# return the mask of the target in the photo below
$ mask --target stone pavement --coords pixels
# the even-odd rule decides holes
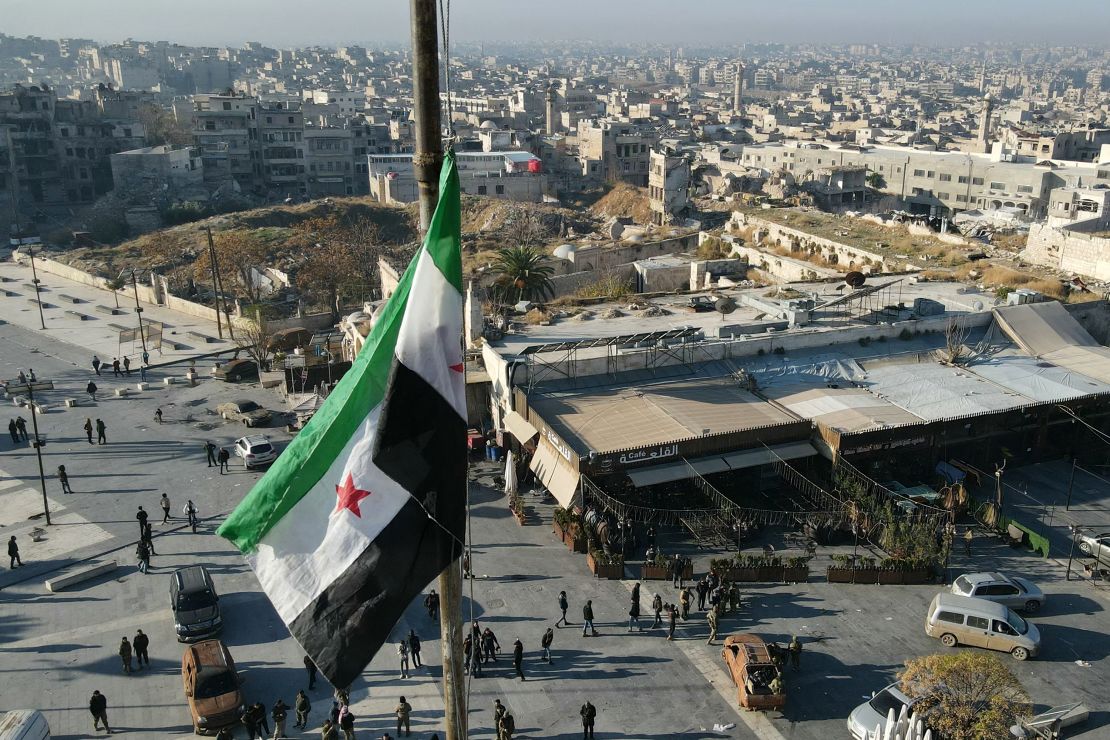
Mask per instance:
[[[133,371],[137,376],[142,350],[141,341],[119,344],[120,328],[137,328],[134,307],[134,293],[124,289],[114,296],[111,292],[71,281],[61,276],[38,271],[47,336],[88,350],[82,366],[88,368],[93,353],[108,363],[110,375],[112,357],[131,357]],[[164,334],[163,348],[150,350],[150,364],[156,365],[220,351],[235,350],[236,344],[228,339],[219,340],[215,323],[162,307],[142,303],[144,320],[162,322]],[[30,266],[9,261],[0,261],[0,318],[7,322],[42,333]],[[115,310],[118,302],[118,314],[107,313]],[[207,342],[195,335],[206,337]]]

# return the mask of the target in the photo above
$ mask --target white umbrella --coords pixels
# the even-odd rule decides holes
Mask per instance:
[[[513,495],[517,493],[517,478],[513,453],[511,452],[506,456],[505,481],[504,492],[508,495]]]

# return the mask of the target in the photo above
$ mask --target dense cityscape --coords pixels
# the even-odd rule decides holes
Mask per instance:
[[[1054,23],[1042,40],[917,42],[876,30],[815,42],[712,33],[613,41],[544,38],[541,10],[524,10],[517,37],[485,38],[449,21],[472,10],[413,0],[412,28],[392,42],[291,46],[261,40],[202,46],[163,40],[0,36],[0,222],[10,241],[0,267],[0,381],[11,437],[0,444],[0,530],[11,566],[0,571],[0,654],[10,679],[0,693],[0,740],[130,735],[141,737],[497,738],[758,738],[762,740],[983,740],[1108,737],[1110,494],[1110,46],[1063,42]],[[269,21],[234,33],[269,39]]]

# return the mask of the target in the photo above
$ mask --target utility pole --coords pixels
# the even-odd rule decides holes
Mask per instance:
[[[145,338],[145,331],[142,320],[142,308],[140,304],[137,288],[137,277],[134,268],[130,268],[130,273],[131,281],[133,286],[135,302],[135,311],[137,316],[143,353],[144,363],[145,359],[148,355],[147,346]]]
[[[217,254],[213,246],[210,258],[214,272],[216,284],[216,310],[218,315],[222,305],[227,325],[229,337],[234,340],[234,336],[230,314],[223,291],[222,278],[219,268]],[[211,240],[211,235],[209,230],[209,237]]]
[[[1065,508],[1066,511],[1070,509],[1070,505],[1072,494],[1076,468],[1077,468],[1077,459],[1073,456],[1072,466],[1070,471]]]
[[[438,201],[438,184],[443,158],[440,118],[438,42],[436,0],[410,0],[415,134],[414,174],[419,188],[420,231],[426,232]],[[441,603],[441,653],[443,669],[446,740],[465,740],[468,721],[462,660],[460,611],[462,584],[461,564],[454,560],[439,576]]]
[[[43,314],[40,290],[40,282],[38,278],[34,260],[34,251],[32,247],[28,246],[27,252],[29,256],[33,274],[33,283],[36,295],[36,303],[40,317],[41,329],[46,330]]]
[[[216,294],[216,320],[219,339],[223,339],[222,325],[220,315],[219,294],[216,267],[216,260],[214,243],[210,225],[206,229],[211,271],[214,291]]]

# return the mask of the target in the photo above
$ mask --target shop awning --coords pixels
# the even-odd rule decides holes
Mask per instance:
[[[510,411],[505,417],[504,422],[505,426],[508,430],[520,443],[524,443],[530,440],[538,434],[538,430],[526,420],[517,411]]]
[[[578,488],[580,474],[566,463],[556,449],[550,444],[546,438],[542,438],[529,466],[536,475],[537,479],[549,490],[562,507],[570,508]]]
[[[799,442],[744,451],[722,456],[711,456],[688,461],[655,466],[629,471],[629,476],[636,488],[695,477],[693,472],[703,475],[753,467],[770,463],[777,457],[786,460],[815,456],[819,452],[808,442]]]

